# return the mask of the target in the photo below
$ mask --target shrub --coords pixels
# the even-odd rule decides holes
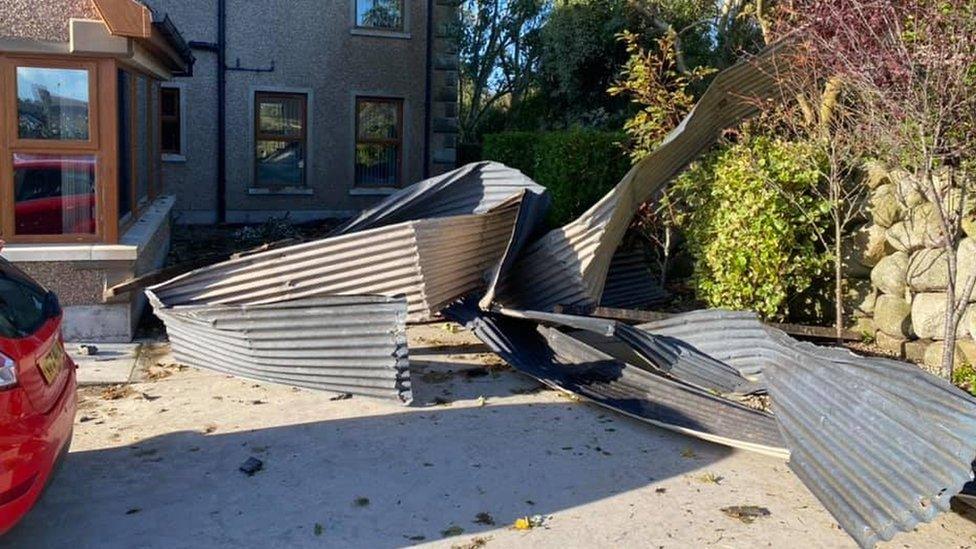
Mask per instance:
[[[499,161],[520,170],[550,191],[552,198],[549,220],[554,226],[562,225],[576,218],[603,196],[625,175],[631,164],[621,143],[625,137],[621,133],[586,130],[572,130],[556,132],[518,132],[486,135],[482,158]]]
[[[743,310],[756,310],[763,318],[784,317],[789,313],[788,300],[808,289],[828,264],[828,255],[816,242],[811,224],[826,224],[826,205],[805,191],[818,184],[820,175],[808,161],[798,160],[811,153],[805,145],[766,137],[754,137],[711,154],[678,178],[672,190],[686,213],[682,223],[690,250],[696,261],[693,281],[698,297],[710,306]]]

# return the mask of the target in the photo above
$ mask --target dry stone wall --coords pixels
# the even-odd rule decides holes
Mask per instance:
[[[878,345],[905,358],[923,363],[932,368],[938,368],[944,343],[943,327],[949,271],[941,244],[943,236],[935,205],[919,192],[910,174],[902,170],[889,170],[873,164],[867,169],[870,193],[867,203],[868,221],[851,236],[846,247],[847,311],[852,314],[854,328],[873,337]],[[959,285],[976,269],[976,195],[966,197],[966,215],[962,226],[966,237],[958,247]],[[976,364],[976,299],[972,299],[965,317],[958,330],[957,364]],[[941,175],[935,179],[940,190],[948,193],[950,203],[961,200],[963,193],[959,188],[949,188],[949,179]]]

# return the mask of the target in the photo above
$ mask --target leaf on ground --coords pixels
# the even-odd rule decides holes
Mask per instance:
[[[722,508],[721,511],[730,517],[739,520],[746,524],[752,524],[756,519],[770,516],[771,514],[767,508],[758,506],[747,505],[741,506],[733,506]]]
[[[370,499],[366,497],[357,497],[353,502],[355,506],[360,507],[366,507],[370,505]]]
[[[464,533],[464,529],[456,525],[452,525],[441,531],[442,537],[450,537],[460,535]]]
[[[493,517],[489,513],[485,512],[481,512],[476,515],[474,522],[478,524],[489,525],[495,525],[495,521]]]

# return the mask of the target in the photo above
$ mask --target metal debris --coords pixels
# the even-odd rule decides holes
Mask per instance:
[[[665,303],[670,299],[670,295],[661,285],[660,281],[653,275],[648,267],[646,258],[639,251],[620,248],[612,257],[603,291],[599,301],[600,306],[618,308],[639,309],[651,307]]]
[[[404,403],[411,400],[406,331],[406,304],[404,299],[376,296],[332,296],[288,301],[265,305],[211,305],[166,307],[152,292],[148,292],[156,313],[165,323],[176,359],[181,363],[249,378],[337,392],[398,399]]]
[[[506,307],[550,311],[559,305],[594,307],[601,296],[611,261],[638,207],[659,193],[668,182],[717,139],[721,131],[756,113],[759,101],[778,93],[775,76],[776,66],[787,46],[781,43],[764,50],[761,54],[733,66],[718,74],[690,114],[665,139],[659,147],[634,166],[614,189],[577,219],[561,228],[553,230],[527,247],[515,265],[505,272],[497,300]]]

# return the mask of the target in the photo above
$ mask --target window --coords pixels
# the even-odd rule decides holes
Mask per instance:
[[[16,235],[66,235],[79,234],[94,235],[96,230],[95,215],[95,157],[90,155],[28,154],[16,153],[13,157],[14,179],[14,230]]]
[[[182,117],[183,111],[181,102],[182,98],[181,88],[176,87],[162,87],[160,93],[160,119],[161,151],[163,155],[173,155],[178,156],[183,154],[182,123]]]
[[[356,26],[362,28],[403,31],[403,0],[356,0]]]
[[[389,187],[398,186],[401,181],[402,135],[402,100],[383,98],[357,98],[356,105],[355,186],[378,186]]]
[[[306,145],[306,105],[307,99],[306,94],[259,92],[255,94],[255,187],[299,187],[305,185]]]
[[[48,68],[20,66],[16,68],[16,79],[18,135],[20,139],[66,140],[89,141],[89,71],[82,69]]]

